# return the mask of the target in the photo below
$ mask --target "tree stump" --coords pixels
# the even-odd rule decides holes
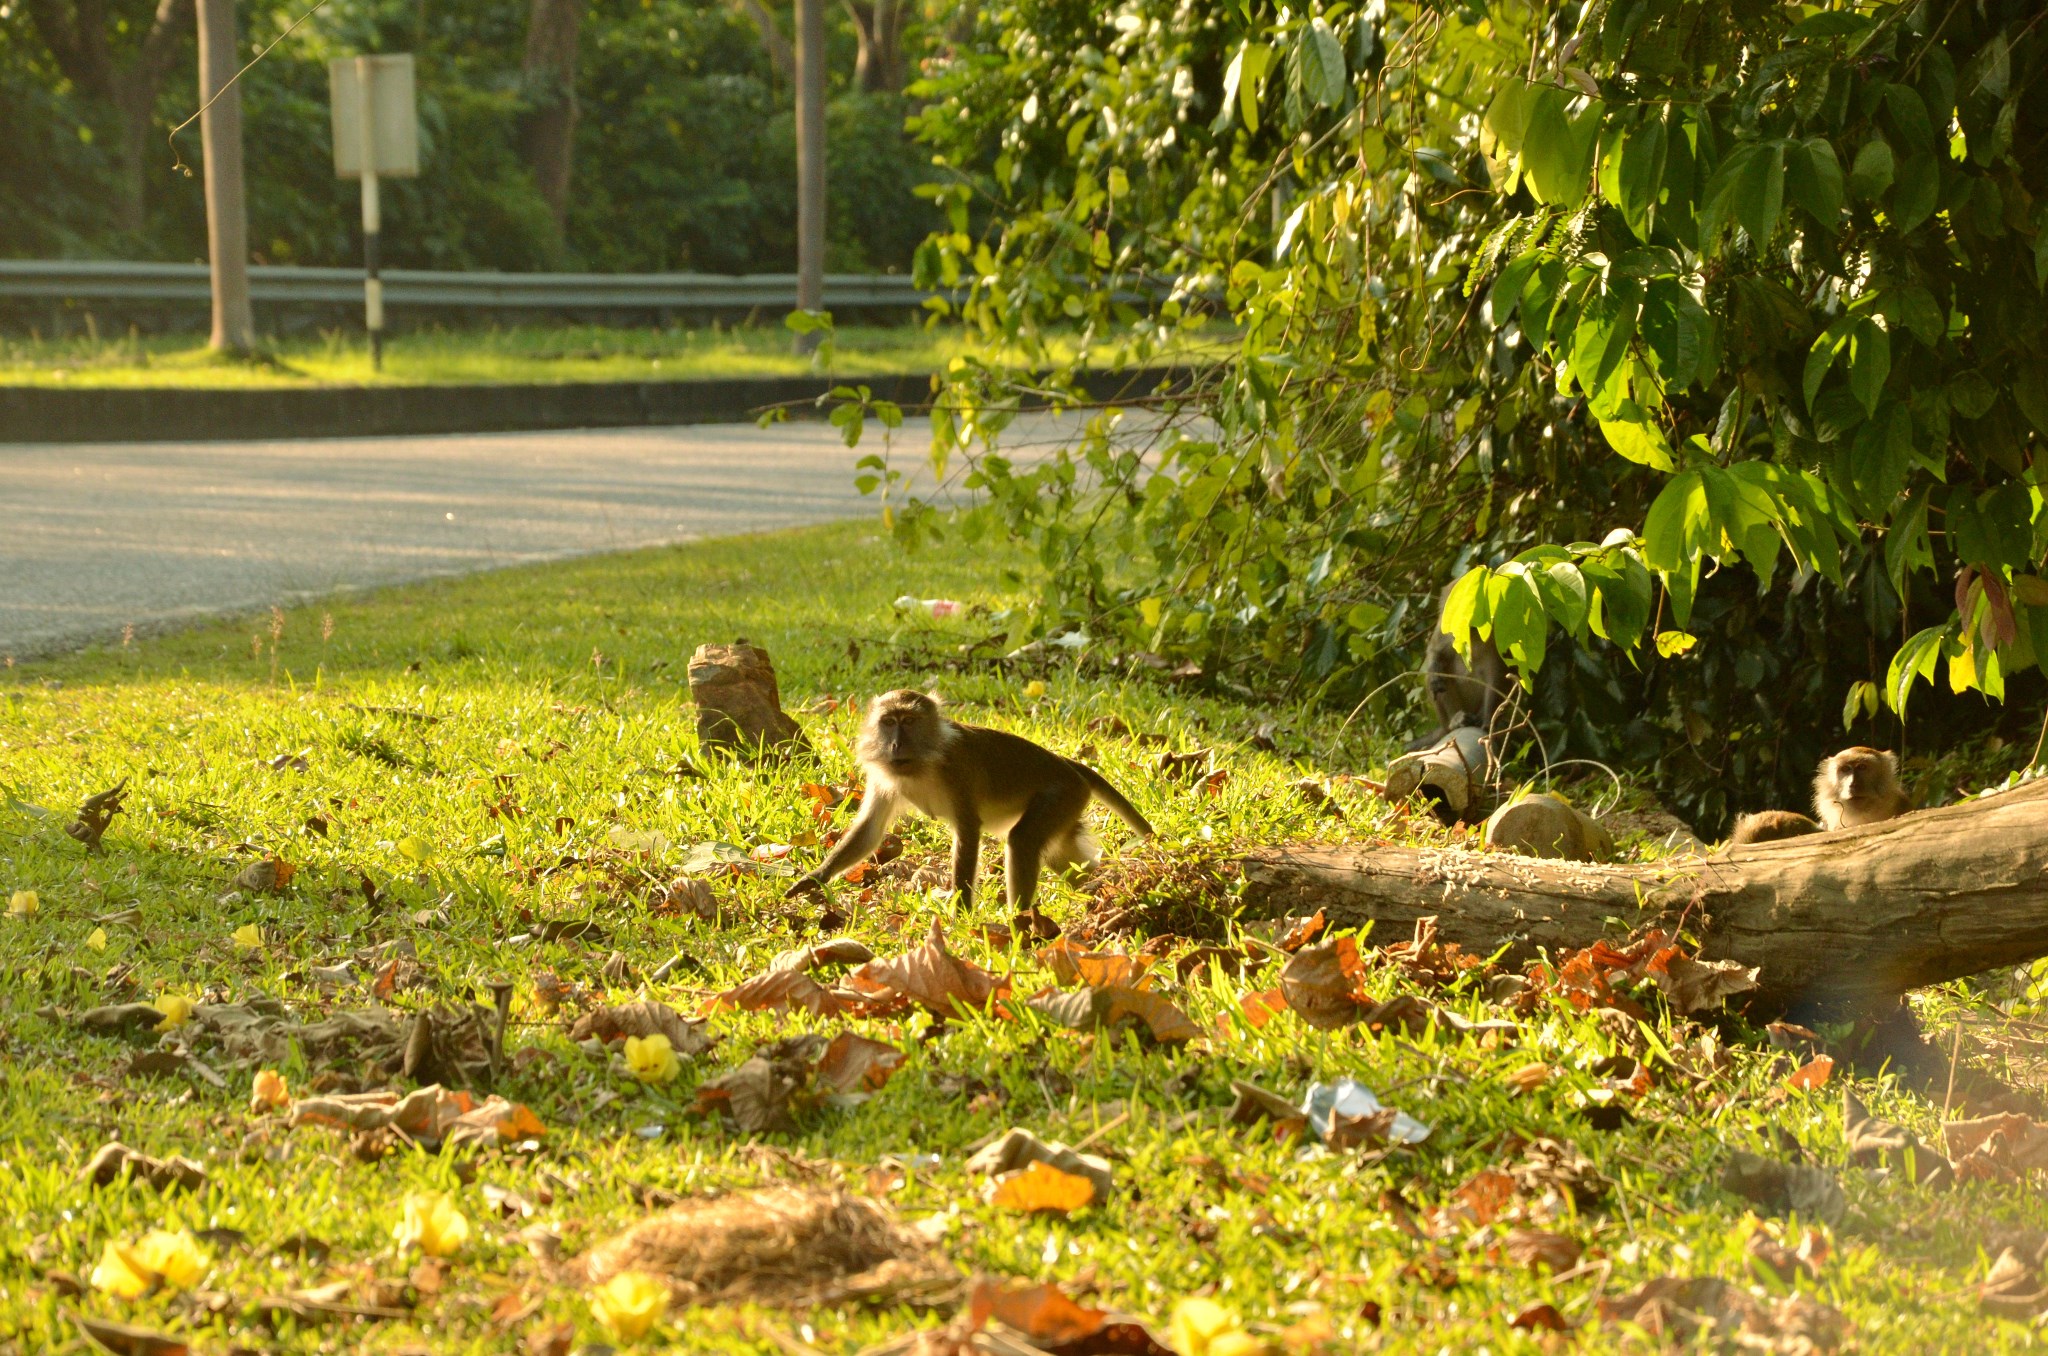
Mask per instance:
[[[731,645],[706,644],[697,648],[688,665],[688,680],[697,712],[697,732],[702,749],[728,749],[743,757],[778,756],[812,752],[799,724],[781,708],[779,688],[768,652],[741,640]]]

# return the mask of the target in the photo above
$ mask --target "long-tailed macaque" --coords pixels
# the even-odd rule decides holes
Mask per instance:
[[[1430,747],[1442,740],[1450,731],[1466,724],[1490,733],[1494,712],[1513,689],[1506,664],[1491,641],[1471,635],[1471,661],[1469,665],[1458,653],[1452,637],[1437,627],[1430,636],[1423,660],[1424,683],[1441,724],[1435,732],[1407,746],[1412,751]]]
[[[1150,837],[1154,829],[1129,801],[1094,770],[1013,734],[948,720],[935,697],[911,690],[883,693],[870,704],[857,750],[868,777],[859,816],[821,866],[792,885],[790,896],[818,888],[872,853],[906,805],[948,824],[953,834],[953,886],[964,908],[971,901],[983,833],[1006,836],[1005,883],[1008,905],[1022,914],[1032,908],[1041,867],[1061,869],[1093,861],[1100,851],[1082,820],[1091,797],[1099,799],[1140,835]]]
[[[1814,783],[1815,807],[1820,822],[1829,830],[1881,822],[1906,813],[1911,807],[1910,799],[1898,782],[1896,756],[1859,745],[1842,751],[1820,763]]]
[[[1808,816],[1791,811],[1768,810],[1743,815],[1738,818],[1729,842],[1730,846],[1770,842],[1821,832],[1821,826]]]

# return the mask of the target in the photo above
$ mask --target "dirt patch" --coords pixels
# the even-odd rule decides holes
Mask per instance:
[[[1205,941],[1222,941],[1238,909],[1237,898],[1242,882],[1241,866],[1233,860],[1142,854],[1098,862],[1088,886],[1094,898],[1085,917],[1074,931],[1081,939],[1130,934],[1172,935]]]
[[[794,1307],[869,1295],[894,1294],[951,1277],[916,1233],[900,1224],[881,1204],[843,1192],[795,1187],[778,1187],[683,1202],[597,1245],[573,1264],[572,1275],[583,1283],[598,1284],[627,1271],[643,1272],[668,1281],[677,1303],[752,1302]]]

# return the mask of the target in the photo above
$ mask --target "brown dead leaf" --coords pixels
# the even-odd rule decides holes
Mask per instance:
[[[1829,1080],[1834,1068],[1834,1060],[1826,1055],[1818,1055],[1786,1078],[1783,1085],[1788,1089],[1799,1091],[1808,1091],[1821,1087]]]
[[[1524,1095],[1542,1086],[1550,1080],[1553,1074],[1551,1067],[1545,1063],[1535,1062],[1521,1067],[1503,1076],[1502,1081],[1515,1095]]]
[[[1053,1356],[1173,1356],[1143,1325],[1076,1302],[1054,1285],[1009,1286],[993,1280],[978,1280],[970,1297],[966,1327],[977,1332],[992,1320],[1024,1334],[1034,1347]]]
[[[1255,1029],[1261,1028],[1275,1016],[1289,1009],[1284,993],[1279,987],[1270,990],[1247,993],[1239,1002],[1240,1011],[1246,1022]]]
[[[864,1000],[848,991],[823,985],[799,966],[778,965],[706,1000],[699,1011],[705,1015],[728,1010],[751,1011],[786,1009],[801,1009],[817,1016],[837,1016],[860,1010]]]
[[[1774,1159],[1739,1150],[1733,1152],[1723,1170],[1720,1186],[1733,1194],[1743,1196],[1770,1214],[1796,1214],[1805,1219],[1817,1220],[1832,1226],[1840,1222],[1848,1205],[1842,1188],[1831,1171],[1817,1164]]]
[[[1028,1005],[1060,1025],[1079,1030],[1137,1028],[1156,1042],[1171,1043],[1189,1041],[1201,1035],[1201,1030],[1171,1002],[1155,992],[1123,987],[1089,987],[1070,990],[1046,989],[1030,997]]]
[[[788,1066],[757,1054],[726,1074],[700,1084],[696,1092],[695,1110],[702,1114],[722,1114],[742,1133],[788,1132],[797,1128],[790,1099],[803,1088],[808,1075],[808,1064]]]
[[[1094,1185],[1088,1178],[1065,1172],[1044,1162],[1035,1161],[1020,1170],[1002,1175],[995,1180],[988,1199],[990,1204],[1002,1208],[1028,1212],[1047,1212],[1066,1214],[1094,1203],[1096,1194]]]
[[[1643,970],[1679,1012],[1688,1013],[1719,1007],[1731,996],[1757,989],[1759,970],[1731,961],[1703,961],[1687,955],[1675,945],[1656,951]]]
[[[1091,951],[1063,938],[1036,953],[1037,959],[1051,971],[1056,982],[1063,986],[1084,985],[1144,988],[1150,982],[1146,972],[1156,957],[1120,953]]]
[[[1207,773],[1212,753],[1208,748],[1184,753],[1161,752],[1155,767],[1162,775],[1175,780],[1190,781]]]
[[[66,833],[86,846],[89,852],[99,852],[101,840],[115,815],[123,809],[128,778],[123,777],[120,782],[108,789],[88,797],[82,804],[75,821],[65,827]]]
[[[897,1047],[847,1032],[843,1032],[834,1037],[817,1064],[815,1074],[821,1082],[842,1093],[879,1090],[907,1060],[907,1055]]]
[[[1501,1243],[1503,1255],[1512,1263],[1533,1269],[1540,1267],[1556,1272],[1566,1271],[1577,1264],[1582,1254],[1581,1244],[1565,1235],[1537,1229],[1519,1228],[1508,1231]]]
[[[1510,1321],[1510,1327],[1527,1331],[1565,1332],[1569,1330],[1570,1324],[1552,1303],[1538,1302],[1526,1306],[1515,1314]]]
[[[418,1142],[453,1147],[493,1145],[546,1136],[546,1125],[526,1106],[495,1095],[479,1102],[468,1093],[430,1085],[403,1096],[391,1091],[304,1098],[293,1103],[286,1120],[289,1126],[317,1125],[363,1133],[393,1131]]]
[[[1365,972],[1353,938],[1343,937],[1331,942],[1304,946],[1293,954],[1279,976],[1279,988],[1288,1006],[1312,1027],[1324,1030],[1335,1029],[1356,1022],[1370,1003],[1359,991]]]
[[[2048,1124],[2017,1113],[2007,1113],[1970,1120],[1952,1121],[1944,1125],[1944,1142],[1954,1160],[1958,1180],[2002,1180],[2048,1169]]]
[[[946,947],[940,921],[934,917],[926,943],[914,950],[890,959],[870,961],[847,975],[846,985],[872,1002],[897,997],[914,1001],[938,1017],[952,1017],[962,1009],[985,1009],[991,1002],[1009,994],[1009,979],[996,977],[974,963],[955,956]]]
[[[144,1181],[158,1191],[181,1189],[195,1191],[207,1184],[208,1176],[203,1166],[181,1155],[160,1159],[143,1154],[116,1141],[112,1141],[99,1148],[80,1174],[80,1178],[102,1188],[123,1177],[133,1177]]]
[[[1251,953],[1242,948],[1214,946],[1198,946],[1181,956],[1175,963],[1177,977],[1183,985],[1207,973],[1212,965],[1221,971],[1224,975],[1235,978],[1255,973],[1268,962],[1268,956]]]
[[[570,1036],[575,1040],[596,1039],[605,1044],[617,1043],[629,1037],[645,1037],[660,1033],[667,1037],[674,1052],[680,1057],[692,1057],[710,1050],[717,1039],[707,1034],[705,1021],[684,1018],[667,1004],[649,999],[631,1003],[601,1007],[581,1015],[571,1027]]]
[[[1884,1168],[1901,1172],[1910,1171],[1917,1183],[1944,1187],[1954,1180],[1954,1167],[1943,1155],[1904,1126],[1872,1116],[1850,1089],[1843,1089],[1845,1135],[1850,1163],[1867,1168]]]
[[[1978,1287],[1979,1303],[1984,1312],[2011,1319],[2028,1320],[2048,1311],[2048,1290],[2038,1268],[2020,1255],[2015,1248],[2007,1247],[1999,1255]]]
[[[69,1317],[94,1348],[120,1356],[187,1356],[191,1346],[184,1338],[152,1330],[73,1313]]]
[[[771,963],[771,970],[793,969],[810,970],[829,965],[861,965],[875,958],[871,949],[857,939],[850,937],[834,937],[809,946],[794,949],[780,954]]]
[[[1281,1096],[1255,1084],[1241,1080],[1232,1080],[1231,1087],[1236,1098],[1229,1115],[1232,1124],[1253,1125],[1267,1120],[1279,1125],[1294,1125],[1297,1131],[1306,1124],[1306,1118],[1300,1107]]]

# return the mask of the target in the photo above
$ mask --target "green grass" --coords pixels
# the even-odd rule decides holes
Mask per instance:
[[[717,880],[723,923],[652,915],[645,901],[695,843],[794,844],[793,862],[816,859],[808,783],[850,779],[853,712],[803,717],[820,760],[752,770],[698,755],[683,670],[694,645],[745,636],[772,650],[787,704],[935,682],[964,714],[1091,757],[1159,826],[1163,856],[1194,858],[1291,838],[1444,838],[1361,798],[1345,823],[1318,817],[1287,788],[1305,773],[1364,770],[1388,752],[1312,712],[1256,710],[1060,662],[1008,672],[965,660],[1023,587],[986,543],[904,557],[861,524],[558,564],[397,590],[40,662],[0,674],[0,895],[36,890],[39,912],[0,920],[0,1242],[0,1351],[76,1349],[66,1309],[191,1333],[204,1351],[503,1351],[553,1322],[602,1341],[581,1293],[550,1278],[515,1236],[527,1222],[554,1225],[573,1251],[642,1215],[645,1188],[689,1194],[783,1180],[864,1183],[884,1154],[938,1155],[889,1200],[910,1219],[947,1215],[943,1254],[960,1272],[1056,1281],[1164,1326],[1184,1297],[1209,1294],[1265,1335],[1322,1323],[1332,1350],[1513,1351],[1545,1345],[1508,1324],[1525,1305],[1548,1300],[1574,1322],[1651,1277],[1712,1275],[1763,1288],[1743,1254],[1754,1216],[1716,1184],[1722,1153],[1789,1130],[1825,1163],[1843,1160],[1838,1088],[1784,1094],[1782,1056],[1742,1043],[1718,1080],[1667,1079],[1641,1097],[1621,1130],[1596,1131],[1578,1109],[1599,1061],[1629,1047],[1630,1023],[1546,1005],[1507,1044],[1308,1030],[1290,1013],[1255,1029],[1233,1015],[1252,985],[1214,972],[1164,990],[1213,1036],[1182,1050],[1063,1031],[1032,1015],[850,1020],[771,1013],[714,1015],[719,1046],[660,1089],[575,1046],[535,997],[543,972],[595,988],[614,949],[641,975],[681,952],[690,963],[648,993],[687,1011],[793,944],[813,908],[784,905],[775,876]],[[131,1043],[83,1033],[65,1014],[122,996],[276,997],[307,1013],[367,1005],[362,986],[324,991],[307,972],[392,941],[416,949],[423,985],[391,995],[401,1010],[460,1001],[501,976],[515,984],[513,1045],[546,1051],[505,1087],[550,1127],[541,1152],[355,1159],[343,1135],[249,1113],[250,1069],[227,1068],[228,1086],[122,1072]],[[1850,1317],[1861,1350],[2023,1350],[2026,1330],[1979,1315],[1972,1290],[1997,1231],[2040,1226],[2038,1196],[1980,1184],[1941,1195],[1843,1170],[1851,1209],[1812,1293]],[[864,1105],[812,1111],[797,1135],[744,1136],[691,1114],[693,1088],[779,1036],[850,1028],[904,1047],[909,1063]],[[1426,1209],[1505,1157],[1505,1132],[1575,1143],[1612,1185],[1594,1204],[1518,1198],[1514,1210],[1584,1245],[1590,1265],[1557,1280],[1511,1265],[1494,1250],[1506,1220],[1413,1239],[1380,1202],[1390,1188]],[[405,1196],[452,1191],[475,1231],[441,1287],[396,1319],[266,1328],[249,1312],[258,1296],[335,1280],[399,1291],[413,1264],[390,1240]],[[1423,1146],[1382,1157],[1306,1149],[1226,1123],[1232,1077],[1298,1097],[1309,1081],[1355,1075],[1435,1128]],[[1119,1191],[1107,1206],[1066,1217],[1022,1217],[987,1206],[962,1165],[973,1143],[1014,1123],[1069,1143],[1111,1125],[1094,1147],[1113,1155]],[[946,1309],[696,1310],[672,1313],[658,1340],[680,1350],[848,1351],[945,1318]],[[985,896],[966,917],[900,886],[836,890],[850,932],[886,956],[913,946],[936,909],[955,950],[1035,991],[1049,981],[1028,952],[995,949],[976,929],[1008,915]],[[115,1241],[174,1224],[245,1231],[243,1247],[217,1247],[202,1293],[127,1301],[64,1292]],[[76,1180],[95,1147],[113,1137],[146,1152],[198,1158],[213,1180],[195,1197]],[[1158,747],[1084,729],[1108,715],[1177,749],[1213,748],[1229,780],[1213,795],[1157,772]],[[79,799],[127,776],[131,800],[93,857],[59,828]],[[1940,1108],[1885,1081],[1857,1081],[1873,1108],[1930,1133]],[[228,882],[260,851],[299,866],[282,895],[232,894]],[[606,940],[512,944],[548,918],[595,919]],[[613,844],[615,828],[670,840],[642,879]],[[944,623],[892,611],[904,593],[980,605]],[[1088,892],[1055,884],[1045,907],[1067,925],[1086,913]],[[1267,1179],[1262,1194],[1217,1185],[1196,1156]],[[540,1202],[534,1221],[498,1219],[486,1186]],[[1557,1076],[1518,1097],[1503,1076],[1539,1059]],[[1628,1329],[1593,1325],[1578,1350],[1626,1349]],[[1375,994],[1411,987],[1367,946]],[[940,851],[942,833],[923,822],[905,831],[911,854]],[[1442,1000],[1470,1016],[1501,1016],[1475,989]],[[299,1234],[329,1245],[324,1261],[278,1251]],[[510,1294],[539,1306],[505,1326],[492,1307]],[[1660,1016],[1661,1041],[1699,1041],[1700,1029]],[[1274,720],[1280,753],[1256,751],[1246,736]],[[355,886],[361,872],[391,897],[373,910]],[[1107,825],[1110,864],[1139,855]],[[230,941],[248,923],[263,931],[260,951]],[[1959,988],[1931,1000],[1945,1014],[1968,1001]],[[287,1060],[295,1089],[323,1070]],[[670,777],[679,759],[700,761],[703,778]]]
[[[909,323],[898,326],[846,326],[837,331],[831,364],[823,369],[792,351],[792,334],[779,324],[684,329],[528,326],[474,330],[418,329],[395,334],[386,342],[382,372],[373,371],[364,337],[356,329],[269,341],[267,352],[255,360],[224,359],[210,352],[201,339],[186,335],[43,339],[0,336],[0,385],[95,387],[282,387],[337,384],[420,385],[479,383],[550,383],[800,375],[819,370],[852,375],[935,373],[976,347],[958,326],[931,329]],[[1191,340],[1195,357],[1212,357],[1216,346]]]

